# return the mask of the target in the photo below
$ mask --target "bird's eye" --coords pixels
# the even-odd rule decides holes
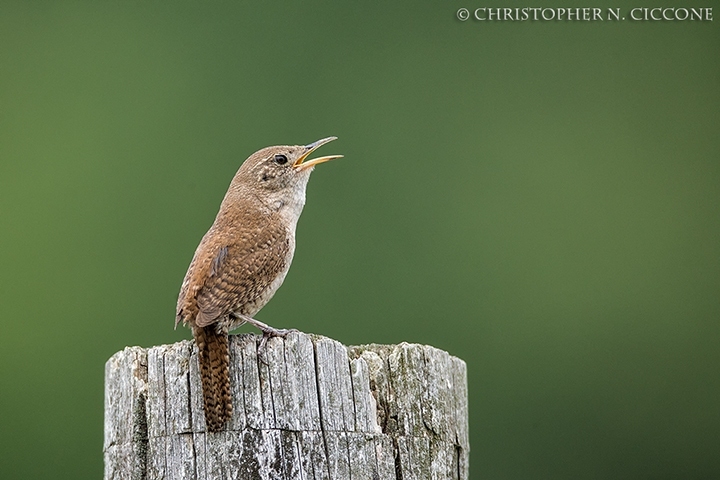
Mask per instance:
[[[281,154],[277,154],[274,156],[274,160],[277,164],[282,165],[286,164],[288,161],[287,157],[285,155]]]

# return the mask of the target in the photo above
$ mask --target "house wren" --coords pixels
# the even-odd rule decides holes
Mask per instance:
[[[286,335],[290,331],[275,329],[252,318],[272,297],[284,280],[293,258],[296,226],[305,202],[306,186],[314,166],[343,156],[335,155],[306,160],[313,151],[337,137],[327,137],[306,146],[277,146],[264,148],[247,158],[235,175],[223,200],[214,222],[199,244],[183,281],[178,299],[175,326],[181,321],[191,327],[197,345],[207,429],[213,432],[221,430],[232,414],[229,372],[228,332],[247,322],[263,331],[262,347],[269,336]]]

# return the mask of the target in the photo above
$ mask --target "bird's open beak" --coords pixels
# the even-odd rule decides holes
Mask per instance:
[[[309,155],[323,145],[337,139],[337,137],[328,137],[310,144],[305,147],[306,151],[302,156],[297,159],[292,166],[298,170],[303,170],[334,159],[342,158],[344,155],[331,155],[317,158],[305,161]]]

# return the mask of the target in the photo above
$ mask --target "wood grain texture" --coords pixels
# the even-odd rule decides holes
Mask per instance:
[[[263,363],[257,356],[258,336],[246,334],[230,337],[230,371],[234,409],[232,419],[221,433],[207,433],[203,419],[203,404],[195,345],[188,341],[145,349],[133,346],[115,354],[106,364],[104,454],[106,479],[287,479],[360,480],[467,479],[469,454],[466,365],[463,361],[435,348],[418,344],[346,346],[327,338],[298,332],[269,340]]]

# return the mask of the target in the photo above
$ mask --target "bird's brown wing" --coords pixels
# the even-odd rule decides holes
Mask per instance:
[[[214,249],[211,261],[204,263],[202,287],[196,292],[197,312],[195,323],[200,328],[211,324],[233,312],[238,311],[242,313],[243,307],[260,299],[272,282],[287,266],[290,241],[287,231],[280,222],[268,222],[263,227],[251,232],[246,231],[238,235],[227,235],[225,243]]]

